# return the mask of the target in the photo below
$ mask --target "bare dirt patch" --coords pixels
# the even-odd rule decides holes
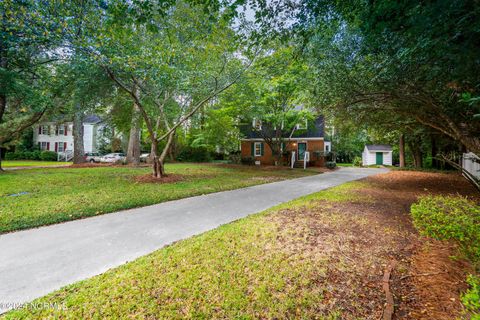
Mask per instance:
[[[460,316],[462,308],[459,298],[460,293],[465,290],[465,276],[470,267],[465,261],[450,259],[456,249],[445,242],[427,241],[419,235],[412,224],[409,212],[410,206],[420,196],[428,194],[458,194],[479,200],[476,191],[460,175],[404,171],[394,171],[367,178],[368,187],[352,191],[363,198],[346,202],[332,202],[318,201],[306,207],[283,210],[269,217],[275,222],[279,231],[278,248],[298,259],[307,259],[312,264],[328,261],[325,272],[320,272],[315,280],[323,289],[324,302],[316,308],[319,316],[326,316],[339,312],[341,319],[378,319],[383,316],[386,300],[382,279],[386,268],[392,261],[396,262],[389,284],[395,303],[394,319],[454,319]]]
[[[162,184],[173,183],[181,181],[185,179],[186,178],[182,175],[178,174],[170,174],[165,176],[161,178],[156,178],[152,176],[152,174],[148,173],[150,174],[135,176],[133,180],[137,183],[153,183]]]

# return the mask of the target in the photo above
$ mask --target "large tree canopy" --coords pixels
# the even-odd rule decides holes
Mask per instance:
[[[440,0],[420,3],[412,0],[399,2],[395,1],[368,2],[360,1],[306,1],[303,10],[303,26],[310,37],[307,49],[317,70],[318,90],[323,105],[365,120],[383,115],[385,119],[395,119],[399,124],[403,121],[413,121],[432,128],[463,144],[466,149],[480,153],[480,122],[473,116],[480,111],[473,98],[480,95],[479,79],[480,69],[479,51],[480,45],[480,7],[477,1],[456,1]]]
[[[202,8],[179,0],[166,11],[151,12],[148,21],[129,16],[117,7],[109,8],[101,25],[95,27],[94,43],[83,46],[117,85],[122,90],[128,93],[139,109],[146,126],[151,143],[155,177],[160,177],[164,175],[163,162],[177,129],[202,107],[219,94],[235,83],[250,63],[246,55],[242,53],[241,45],[230,26],[229,16],[221,12],[203,12]],[[165,139],[167,142],[160,155],[157,150],[159,143]]]
[[[23,132],[31,127],[36,122],[50,109],[54,106],[56,99],[53,68],[60,55],[54,50],[59,44],[61,40],[60,34],[66,22],[59,18],[55,17],[54,12],[56,8],[54,5],[44,4],[37,1],[19,1],[5,0],[0,3],[0,147],[5,146],[15,141]]]

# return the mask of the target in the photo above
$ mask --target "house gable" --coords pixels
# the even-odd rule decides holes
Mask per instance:
[[[323,139],[324,135],[324,117],[321,115],[314,119],[313,124],[308,124],[308,128],[306,129],[295,130],[291,138],[300,139]],[[253,122],[245,125],[240,126],[240,130],[244,137],[244,138],[249,140],[256,139],[262,139],[262,136],[259,131],[254,129]],[[268,124],[262,122],[261,130],[273,130],[273,128],[270,128]],[[288,138],[291,132],[283,132],[283,138]]]

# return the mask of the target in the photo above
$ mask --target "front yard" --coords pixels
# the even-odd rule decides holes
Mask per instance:
[[[58,166],[65,166],[73,164],[70,162],[45,161],[25,160],[9,160],[7,161],[2,161],[2,166],[3,168],[24,167],[39,167]]]
[[[474,190],[459,175],[395,171],[346,184],[305,197],[172,245],[98,276],[66,287],[34,302],[54,304],[63,308],[37,310],[25,309],[7,313],[4,318],[15,319],[46,318],[103,318],[182,319],[186,318],[217,319],[380,319],[385,309],[384,275],[388,266],[395,262],[389,286],[395,300],[395,319],[456,319],[463,310],[458,296],[466,289],[465,276],[471,266],[461,258],[451,259],[457,253],[452,245],[421,237],[411,223],[410,206],[419,196],[429,194],[463,194],[478,200]],[[194,172],[208,170],[200,165]]]
[[[177,181],[166,183],[150,183],[148,177],[151,169],[146,167],[136,168],[121,166],[108,166],[88,168],[57,168],[8,171],[0,175],[0,233],[29,228],[92,216],[129,208],[144,206],[171,200],[220,191],[233,189],[319,173],[314,169],[304,170],[274,169],[266,170],[254,167],[199,164],[167,164],[166,169]]]

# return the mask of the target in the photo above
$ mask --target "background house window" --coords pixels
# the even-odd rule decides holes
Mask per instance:
[[[49,135],[49,126],[47,125],[42,125],[41,127],[40,134],[45,135]]]
[[[64,148],[64,144],[63,142],[59,142],[57,147],[57,151],[59,152],[63,152],[65,151]]]
[[[58,126],[57,127],[57,135],[64,135],[65,133],[65,127],[64,125],[60,125]]]
[[[261,156],[262,156],[262,143],[260,142],[255,142],[254,145],[254,156],[258,157]]]
[[[49,148],[49,143],[47,142],[39,142],[39,144],[40,150],[45,151],[47,151]]]

